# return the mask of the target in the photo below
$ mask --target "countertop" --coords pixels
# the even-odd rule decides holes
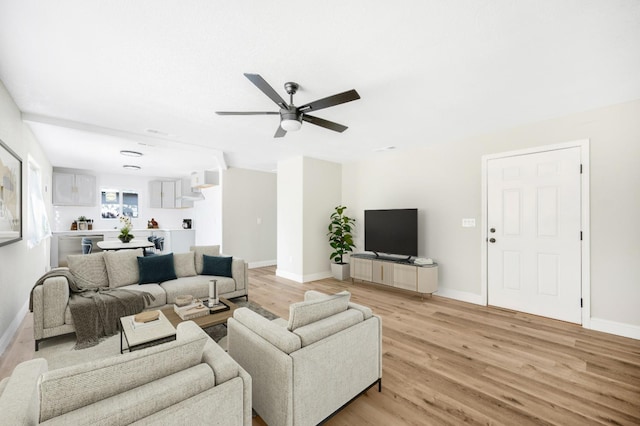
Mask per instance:
[[[120,233],[120,228],[108,228],[104,229],[82,230],[51,231],[53,235],[61,236],[64,235],[96,235],[114,232]],[[177,228],[173,229],[169,228],[140,228],[131,230],[131,233],[135,235],[136,232],[165,232],[172,231],[170,232],[181,231],[194,231],[194,229],[189,229]]]

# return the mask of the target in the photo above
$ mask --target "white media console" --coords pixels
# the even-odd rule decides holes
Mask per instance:
[[[405,290],[409,290],[417,292],[423,295],[432,293],[437,291],[438,283],[438,265],[434,263],[430,265],[417,265],[401,259],[379,258],[372,254],[359,253],[350,255],[351,271],[351,275],[352,281],[359,280],[380,284]]]

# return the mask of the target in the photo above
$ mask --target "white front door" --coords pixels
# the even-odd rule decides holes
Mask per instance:
[[[488,303],[492,305],[581,324],[581,202],[580,147],[568,148],[488,160],[487,167],[487,255]]]

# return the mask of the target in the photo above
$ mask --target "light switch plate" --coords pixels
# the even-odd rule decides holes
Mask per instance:
[[[476,222],[475,218],[463,218],[462,221],[462,227],[476,227]]]

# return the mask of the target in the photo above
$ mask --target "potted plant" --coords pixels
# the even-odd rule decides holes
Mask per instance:
[[[330,245],[333,251],[330,255],[330,259],[332,262],[331,267],[334,278],[341,280],[347,279],[350,275],[349,264],[344,261],[343,256],[351,251],[355,246],[351,232],[355,224],[355,219],[349,217],[343,214],[347,207],[341,206],[337,206],[330,217],[330,222],[327,235],[329,238]]]
[[[130,233],[132,228],[131,218],[127,216],[120,216],[120,221],[123,225],[118,236],[118,237],[123,243],[127,243],[131,241],[134,237],[134,235]]]
[[[80,230],[87,230],[88,226],[87,220],[86,216],[82,215],[78,217],[77,222],[77,229]]]

